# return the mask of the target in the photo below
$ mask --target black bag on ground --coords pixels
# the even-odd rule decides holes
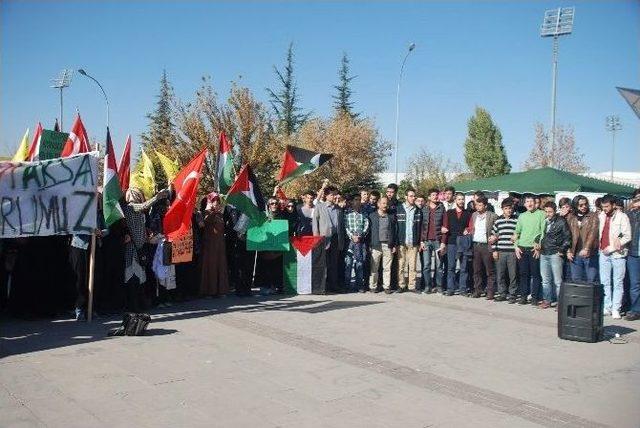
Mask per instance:
[[[142,336],[146,330],[151,319],[150,315],[145,313],[125,313],[123,316],[123,321],[120,327],[110,330],[108,334],[110,336]]]

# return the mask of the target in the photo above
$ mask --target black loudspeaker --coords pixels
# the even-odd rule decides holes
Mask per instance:
[[[577,282],[562,282],[558,304],[558,337],[562,339],[587,342],[596,342],[603,339],[603,286],[597,283]]]

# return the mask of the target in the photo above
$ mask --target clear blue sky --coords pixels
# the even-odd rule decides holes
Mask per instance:
[[[268,100],[264,88],[275,84],[272,65],[282,65],[288,43],[295,42],[296,76],[303,107],[323,116],[330,113],[337,68],[343,51],[350,55],[357,110],[375,119],[383,137],[393,142],[394,134],[396,82],[400,64],[409,41],[418,44],[407,64],[401,99],[400,158],[403,164],[409,154],[422,147],[462,160],[466,123],[476,104],[487,108],[500,128],[511,164],[518,170],[533,142],[533,124],[538,121],[549,124],[551,75],[551,40],[538,36],[544,9],[576,4],[575,33],[560,40],[557,122],[575,126],[576,139],[592,171],[610,170],[610,138],[604,127],[606,114],[619,114],[624,128],[616,140],[616,170],[640,171],[640,122],[613,87],[640,87],[640,1],[565,2],[522,1],[403,3],[244,3],[234,4],[207,2],[34,2],[9,0],[1,2],[2,30],[0,154],[12,154],[25,129],[40,120],[50,128],[58,114],[58,93],[49,87],[49,80],[64,68],[84,68],[104,84],[111,101],[111,127],[118,156],[128,132],[137,142],[147,123],[145,115],[154,108],[162,69],[166,69],[178,97],[191,99],[202,75],[210,75],[220,96],[226,96],[233,79],[249,87],[261,100]],[[65,128],[69,127],[76,108],[80,110],[91,137],[104,140],[104,104],[97,87],[78,73],[65,95]]]

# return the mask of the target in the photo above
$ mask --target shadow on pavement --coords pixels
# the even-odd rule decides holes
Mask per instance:
[[[76,321],[72,319],[44,319],[27,321],[7,318],[0,319],[0,359],[8,356],[40,351],[117,338],[107,336],[108,330],[121,324],[121,315],[96,318],[90,323]],[[200,299],[175,304],[171,307],[155,308],[148,311],[152,316],[152,321],[146,332],[146,336],[160,336],[173,334],[179,331],[172,329],[154,328],[154,323],[200,318],[226,313],[239,312],[283,311],[293,311],[313,314],[383,303],[382,301],[363,302],[359,301],[333,301],[329,299],[317,300],[287,300],[293,296],[279,295],[265,296],[255,295],[251,297],[242,298],[231,296],[213,299]]]

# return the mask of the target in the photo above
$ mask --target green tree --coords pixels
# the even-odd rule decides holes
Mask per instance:
[[[160,83],[160,91],[157,97],[156,109],[145,117],[149,120],[148,131],[141,135],[142,144],[145,149],[156,149],[160,151],[164,149],[169,148],[175,143],[175,127],[172,118],[173,89],[168,80],[166,71],[164,69]]]
[[[174,96],[173,89],[167,77],[166,69],[163,72],[160,82],[160,91],[157,97],[156,107],[154,111],[146,116],[149,121],[148,130],[141,135],[142,147],[149,156],[154,162],[158,166],[154,150],[172,156],[174,146],[176,141],[175,128],[173,117],[172,103],[174,102]],[[160,175],[159,186],[166,186],[166,179],[163,174]],[[161,171],[161,168],[156,168],[156,171]]]
[[[347,114],[351,119],[355,119],[360,115],[354,112],[354,104],[351,98],[353,93],[351,87],[351,81],[358,76],[350,76],[349,61],[346,51],[342,56],[341,65],[338,71],[339,84],[334,86],[337,92],[333,97],[334,99],[334,108],[338,114]]]
[[[310,116],[310,112],[304,113],[299,105],[299,98],[297,92],[297,86],[294,77],[293,61],[294,57],[293,52],[293,42],[291,42],[288,48],[285,66],[283,72],[274,66],[274,70],[277,76],[281,88],[276,91],[266,88],[270,98],[270,102],[277,118],[278,131],[288,137],[298,130],[307,120]]]
[[[500,130],[494,123],[488,111],[481,107],[476,107],[474,116],[471,117],[468,122],[468,135],[465,142],[465,160],[472,173],[479,178],[483,178],[506,174],[510,172],[511,166],[508,161],[505,149],[502,143],[502,136]]]

